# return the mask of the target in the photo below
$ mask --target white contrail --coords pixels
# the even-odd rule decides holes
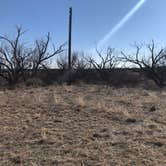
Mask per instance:
[[[97,46],[98,48],[102,48],[118,30],[123,27],[126,22],[136,13],[147,0],[140,0],[132,9],[132,10],[127,13],[112,29],[98,42]]]

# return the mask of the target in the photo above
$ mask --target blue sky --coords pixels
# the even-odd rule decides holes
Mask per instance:
[[[52,40],[55,44],[67,42],[68,34],[68,9],[71,4],[73,7],[73,50],[83,50],[85,51],[95,46],[95,43],[98,43],[131,9],[137,4],[139,0],[0,0],[0,17],[1,23],[0,30],[0,34],[13,34],[15,25],[21,25],[24,29],[28,29],[28,31],[25,38],[29,41],[44,36],[47,32],[51,32]],[[163,45],[166,45],[166,24],[165,20],[166,16],[166,0],[148,0],[123,27],[108,41],[106,45],[110,45],[120,49],[129,47],[129,43],[130,44],[136,41],[141,42],[148,42],[154,39]]]

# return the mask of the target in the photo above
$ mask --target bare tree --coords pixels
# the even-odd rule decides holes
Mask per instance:
[[[96,68],[94,69],[98,70],[113,69],[117,64],[118,61],[117,60],[116,56],[114,54],[114,49],[110,47],[108,47],[107,50],[106,54],[104,56],[101,52],[96,49],[96,50],[98,57],[92,58],[94,57],[88,57],[90,58],[86,60],[91,64],[92,68]]]
[[[17,83],[21,79],[25,80],[25,74],[27,70],[30,70],[32,74],[30,75],[34,76],[41,65],[42,66],[44,67],[44,64],[47,60],[63,51],[62,46],[63,48],[63,45],[58,48],[59,49],[52,51],[54,52],[50,54],[48,51],[48,46],[50,39],[50,35],[48,34],[45,40],[36,41],[36,43],[35,48],[29,48],[25,47],[25,45],[21,40],[22,37],[25,32],[26,31],[23,31],[21,27],[17,27],[16,30],[16,35],[13,40],[6,36],[0,36],[0,77],[1,77],[6,80],[9,84],[13,84]]]
[[[110,72],[115,68],[118,63],[117,55],[116,57],[114,53],[115,50],[113,48],[109,47],[108,46],[106,53],[107,54],[102,54],[102,52],[101,52],[96,49],[97,55],[95,58],[93,57],[86,58],[87,62],[90,64],[90,68],[94,68],[100,76],[102,79],[104,81],[108,83],[110,82]]]
[[[77,51],[73,52],[72,59],[72,63],[73,69],[82,70],[87,68],[88,66],[88,64],[86,60],[85,61],[85,56],[84,52],[75,52]]]
[[[48,60],[56,55],[58,55],[64,51],[63,48],[65,44],[62,44],[59,48],[55,49],[55,46],[53,51],[51,54],[48,50],[48,48],[50,40],[50,34],[48,33],[46,37],[46,39],[36,40],[35,44],[35,48],[32,50],[31,55],[29,59],[30,66],[32,73],[31,71],[31,75],[32,77],[36,75],[39,68],[40,69],[47,68],[46,61],[47,63],[47,59]]]
[[[88,64],[84,57],[84,53],[82,52],[83,53],[77,52],[76,51],[72,53],[71,60],[71,65],[72,69],[78,70],[79,69],[85,69],[88,65]],[[64,70],[68,69],[68,61],[67,56],[64,55],[60,56],[57,60],[57,62],[58,68],[62,69],[66,69]]]
[[[10,84],[13,84],[17,82],[23,75],[24,68],[26,59],[30,54],[29,55],[29,50],[25,48],[24,44],[20,42],[22,35],[26,32],[21,29],[22,28],[17,27],[17,32],[16,37],[12,40],[5,36],[0,36],[0,75],[3,78]]]
[[[68,59],[66,54],[65,56],[64,52],[62,55],[61,53],[57,59],[56,64],[57,62],[57,67],[62,70],[67,70],[68,68]]]
[[[143,47],[143,45],[139,45],[135,43],[134,46],[136,49],[136,53],[133,55],[128,54],[130,55],[125,54],[127,53],[121,52],[122,56],[120,59],[124,62],[130,63],[135,65],[141,69],[147,78],[152,79],[159,87],[163,87],[165,84],[165,76],[166,58],[166,52],[165,48],[162,48],[158,49],[155,47],[155,43],[152,39],[152,43],[146,45],[146,47],[148,50],[149,54],[145,56],[146,55],[141,55],[141,50]]]

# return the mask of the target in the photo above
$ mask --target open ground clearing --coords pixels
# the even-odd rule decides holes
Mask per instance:
[[[13,90],[0,90],[0,165],[5,166],[23,165],[32,166],[48,165],[73,166],[105,166],[114,165],[122,166],[126,165],[137,166],[143,165],[152,166],[162,166],[166,165],[166,91],[156,91],[132,88],[123,88],[117,89],[99,85],[91,85],[79,84],[81,85],[39,87],[21,88],[17,88]]]

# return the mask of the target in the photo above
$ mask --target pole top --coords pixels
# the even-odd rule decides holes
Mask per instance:
[[[69,10],[70,16],[72,13],[72,7],[70,7]]]

